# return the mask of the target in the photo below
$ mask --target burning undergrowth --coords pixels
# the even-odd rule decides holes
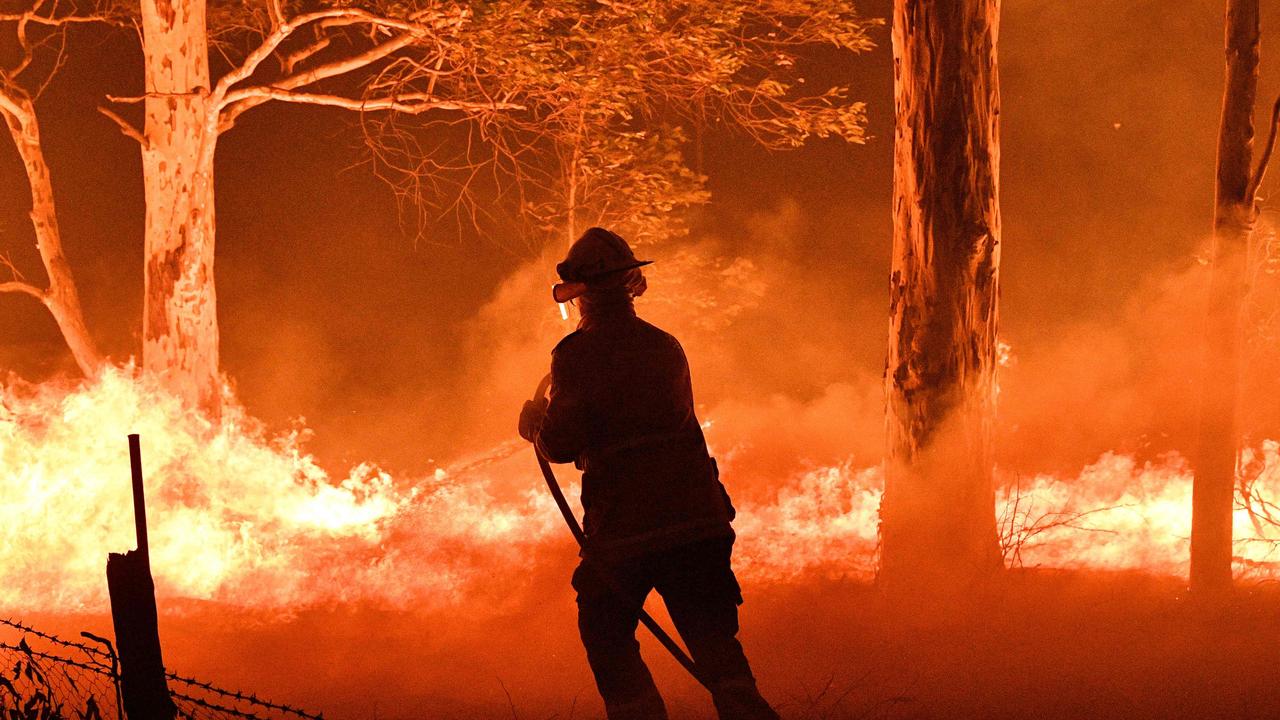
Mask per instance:
[[[228,390],[221,420],[212,422],[130,367],[109,369],[93,381],[3,382],[0,395],[0,607],[55,612],[105,610],[104,553],[133,547],[125,434],[142,434],[156,587],[163,598],[205,600],[276,612],[354,603],[391,609],[520,608],[546,589],[538,565],[572,561],[573,547],[534,467],[528,445],[514,439],[514,411],[546,370],[549,348],[572,327],[546,298],[551,256],[514,271],[465,322],[467,342],[439,349],[458,353],[467,400],[449,407],[441,430],[425,427],[416,441],[450,461],[394,473],[367,462],[337,474],[316,458],[305,422],[280,432],[258,421]],[[860,346],[837,310],[853,302],[846,282],[811,272],[769,248],[743,255],[729,242],[707,238],[658,257],[640,313],[680,337],[692,365],[699,416],[738,509],[736,567],[747,586],[797,586],[830,579],[870,580],[876,565],[883,403],[879,377],[866,362],[850,363]],[[1156,280],[1109,321],[1075,325],[1055,341],[1017,343],[1002,374],[996,513],[1007,565],[1185,574],[1190,532],[1191,469],[1175,448],[1188,446],[1185,437],[1133,443],[1189,423],[1182,381],[1192,373],[1189,346],[1202,276],[1195,269]],[[1243,458],[1235,526],[1238,575],[1272,577],[1279,554],[1280,443],[1251,438]],[[368,431],[402,437],[408,429],[375,419]],[[325,437],[316,442],[345,443],[356,457],[368,457],[356,439]],[[560,480],[576,496],[574,471],[564,467]]]
[[[6,386],[0,420],[6,503],[4,524],[5,592],[1,605],[99,608],[104,601],[103,552],[133,547],[127,477],[121,451],[125,431],[142,434],[154,563],[159,594],[234,601],[253,605],[284,606],[376,596],[395,603],[410,597],[451,599],[476,552],[514,553],[551,530],[532,491],[523,501],[496,503],[487,481],[456,481],[444,468],[414,483],[399,483],[373,465],[358,465],[344,478],[331,478],[303,448],[305,430],[270,435],[236,404],[228,404],[220,423],[213,424],[127,369],[106,371],[98,380],[73,388],[54,385]]]
[[[205,599],[268,610],[358,602],[391,608],[448,606],[491,593],[494,574],[530,564],[553,543],[566,543],[558,514],[534,476],[528,447],[514,441],[418,478],[398,479],[372,465],[358,465],[344,477],[332,477],[307,453],[305,429],[273,434],[232,401],[217,424],[184,409],[178,400],[124,367],[78,385],[6,383],[0,396],[0,514],[0,606],[48,611],[95,611],[105,608],[104,553],[133,547],[124,434],[138,431],[143,439],[154,572],[161,597]],[[1178,576],[1184,571],[1189,527],[1191,473],[1177,454],[1142,463],[1127,455],[1106,454],[1074,477],[1005,478],[999,500],[1007,557],[1011,564],[1141,570]],[[765,477],[769,467],[750,462],[752,434],[728,421],[707,429],[729,484],[771,490],[744,493],[739,505],[739,569],[745,583],[764,585],[837,577],[869,578],[874,569],[880,470],[847,462]],[[1267,516],[1268,498],[1280,496],[1280,443],[1265,442],[1247,457],[1251,493],[1235,517],[1242,572],[1269,574],[1277,537]],[[519,603],[521,579],[506,577],[501,595]]]

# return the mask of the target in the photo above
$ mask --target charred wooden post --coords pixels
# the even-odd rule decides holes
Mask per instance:
[[[996,386],[1000,229],[998,195],[999,97],[996,55],[1000,0],[895,0],[893,24],[895,111],[894,237],[890,295],[891,328],[886,372],[887,416],[886,486],[881,511],[881,580],[890,586],[959,582],[965,585],[1000,568],[992,480],[991,432]]]
[[[1193,592],[1217,592],[1230,588],[1232,581],[1232,514],[1239,436],[1237,404],[1240,372],[1241,310],[1246,291],[1248,245],[1256,216],[1252,163],[1255,107],[1259,74],[1260,21],[1258,0],[1229,0],[1226,9],[1225,49],[1226,53],[1225,87],[1217,153],[1212,268],[1205,332],[1205,350],[1194,474],[1190,577]]]
[[[123,554],[111,553],[108,558],[107,575],[113,622],[121,669],[121,687],[126,715],[132,720],[170,720],[175,717],[176,709],[170,696],[165,675],[158,633],[158,615],[150,566],[139,436],[131,433],[129,440],[137,549]]]

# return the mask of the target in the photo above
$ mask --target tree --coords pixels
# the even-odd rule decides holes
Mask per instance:
[[[231,129],[242,114],[271,100],[363,112],[443,113],[472,118],[513,106],[503,98],[509,94],[474,38],[525,32],[508,3],[485,3],[475,10],[464,4],[434,2],[298,3],[270,0],[262,3],[227,0],[207,7],[206,0],[141,0],[140,16],[145,95],[109,98],[115,103],[142,103],[145,121],[141,130],[111,112],[124,133],[141,144],[146,211],[144,238],[145,292],[143,327],[143,366],[192,403],[215,412],[220,400],[214,254],[216,228],[214,205],[214,157],[219,135]],[[230,68],[216,78],[210,69],[209,48],[215,42]],[[327,88],[324,82],[338,79],[335,87]],[[276,70],[265,67],[274,58]]]
[[[996,49],[1000,0],[959,0],[941,3],[920,0],[894,1],[895,112],[894,237],[890,289],[890,339],[885,379],[887,402],[886,484],[881,511],[881,578],[890,585],[973,580],[1001,567],[994,513],[991,442],[996,386],[1000,229],[998,196],[999,100]]]
[[[99,109],[141,147],[145,196],[143,366],[192,403],[215,412],[220,400],[214,255],[216,234],[214,160],[218,141],[244,113],[273,100],[356,112],[376,160],[394,165],[420,205],[433,200],[420,190],[438,188],[448,172],[462,171],[461,196],[481,166],[503,166],[536,196],[526,206],[543,226],[554,225],[562,237],[586,220],[630,223],[642,237],[665,223],[668,210],[706,200],[702,179],[685,167],[680,151],[684,129],[663,118],[716,118],[769,144],[798,144],[811,135],[862,139],[863,105],[848,100],[846,87],[804,88],[794,52],[803,45],[825,44],[856,51],[871,47],[864,22],[847,3],[812,0],[686,4],[657,0],[626,6],[603,2],[530,3],[525,0],[461,3],[432,0],[144,0],[127,11],[140,30],[145,92],[131,97],[107,96],[114,106]],[[459,161],[442,160],[439,151],[465,127]],[[142,119],[122,117],[140,106]]]
[[[47,278],[47,287],[42,288],[26,280],[11,262],[6,262],[13,278],[0,284],[0,292],[24,293],[40,302],[48,309],[58,326],[78,367],[87,376],[96,375],[103,363],[103,357],[86,324],[72,270],[64,251],[53,189],[52,173],[45,158],[36,102],[61,64],[68,28],[77,24],[105,24],[113,21],[113,15],[104,8],[90,7],[77,12],[61,10],[55,1],[34,0],[31,4],[12,12],[0,12],[0,32],[12,33],[13,44],[0,45],[5,54],[0,64],[0,110],[22,163],[31,198],[30,216],[36,244]]]
[[[802,53],[820,45],[855,54],[873,47],[867,31],[879,22],[860,17],[851,3],[816,0],[728,0],[716,3],[675,3],[668,0],[643,0],[629,3],[573,3],[560,32],[546,48],[553,52],[527,80],[530,113],[507,114],[496,121],[501,145],[521,191],[520,214],[541,241],[571,243],[585,227],[607,224],[641,245],[679,237],[688,230],[679,211],[709,201],[704,178],[688,167],[683,154],[689,135],[711,127],[741,134],[768,148],[798,147],[811,137],[837,137],[856,144],[864,141],[865,103],[851,99],[849,87],[807,81]]]
[[[609,226],[637,245],[683,236],[688,230],[680,210],[707,203],[711,196],[705,188],[705,178],[687,167],[682,154],[683,132],[679,127],[648,130],[623,131],[579,136],[554,148],[552,165],[540,192],[526,188],[521,216],[531,226],[532,235],[561,239],[565,249],[589,226]],[[534,171],[524,171],[526,178]]]
[[[647,107],[701,95],[700,108],[738,114],[741,124],[763,134],[861,133],[861,105],[842,103],[842,89],[788,98],[791,86],[764,70],[766,57],[785,70],[791,60],[786,51],[800,40],[856,48],[870,45],[850,6],[805,0],[686,6],[657,0],[636,8],[593,2],[531,4],[518,0],[450,4],[430,0],[284,4],[283,0],[261,4],[227,0],[207,15],[220,23],[207,27],[205,0],[143,0],[141,17],[147,93],[121,102],[143,101],[146,113],[145,129],[121,128],[141,142],[147,198],[146,249],[147,298],[144,320],[144,367],[173,378],[172,386],[207,408],[216,407],[218,386],[216,303],[213,282],[213,157],[217,139],[245,111],[272,100],[342,108],[362,113],[446,116],[441,122],[469,122],[481,128],[481,141],[491,141],[507,115],[535,140],[568,127],[557,119],[573,113],[566,98],[591,99],[603,83],[623,76],[640,78],[623,85],[629,92],[648,91]],[[583,160],[578,167],[586,179],[600,147],[622,148],[635,156],[670,155],[665,139],[644,140],[642,128],[624,134],[613,120],[626,112],[614,104],[609,113],[579,112],[576,129]],[[230,49],[248,39],[250,50],[215,82],[208,69],[209,38]],[[647,53],[618,38],[649,30]],[[811,109],[801,118],[772,110],[787,106]],[[412,169],[415,175],[442,169],[419,161]],[[281,69],[269,74],[262,66],[273,55]],[[723,90],[716,84],[727,76],[743,77]],[[676,188],[687,175],[661,179]],[[337,79],[339,85],[325,92],[321,83]]]
[[[62,63],[67,27],[76,24],[135,24],[140,28],[146,93],[136,97],[107,97],[114,103],[143,106],[144,118],[141,130],[108,106],[99,110],[141,146],[145,200],[143,366],[194,404],[216,412],[220,399],[216,305],[213,271],[215,229],[213,161],[217,140],[244,112],[272,100],[371,112],[448,113],[476,118],[512,105],[487,93],[491,88],[463,29],[473,15],[468,6],[422,0],[407,10],[398,3],[313,3],[310,9],[298,9],[279,1],[216,0],[211,12],[204,0],[142,0],[139,7],[120,0],[24,0],[18,11],[0,13],[0,29],[11,29],[17,41],[13,60],[0,71],[0,107],[25,168],[32,195],[32,220],[38,247],[50,281],[46,290],[24,280],[10,263],[14,278],[0,285],[0,292],[22,292],[43,302],[53,314],[81,370],[92,375],[104,361],[86,327],[72,273],[62,248],[49,169],[44,159],[34,101]],[[358,71],[371,72],[347,94],[326,91],[317,84]],[[238,58],[214,83],[209,61],[209,46],[218,46],[222,59]],[[514,12],[493,25],[525,32]],[[264,61],[276,59],[280,70],[262,79]]]
[[[1253,170],[1254,113],[1259,72],[1260,21],[1258,0],[1227,0],[1225,28],[1226,63],[1224,96],[1217,149],[1212,264],[1205,332],[1205,344],[1194,473],[1190,575],[1192,591],[1219,592],[1230,588],[1232,580],[1232,516],[1239,444],[1238,399],[1240,378],[1242,333],[1241,314],[1248,283],[1247,262],[1248,248],[1257,217],[1257,194],[1274,146],[1280,101],[1273,112],[1271,134],[1257,168]]]

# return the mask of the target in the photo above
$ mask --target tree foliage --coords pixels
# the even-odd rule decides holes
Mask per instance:
[[[862,142],[866,112],[845,85],[815,83],[803,70],[805,53],[817,45],[854,54],[873,47],[867,31],[878,22],[862,18],[848,0],[615,1],[611,0],[169,0],[169,6],[187,12],[206,11],[207,38],[214,79],[210,91],[220,133],[232,129],[243,114],[272,100],[356,111],[376,165],[416,207],[478,207],[472,184],[486,170],[519,188],[518,208],[534,235],[559,236],[587,223],[612,223],[642,242],[681,233],[672,211],[708,201],[703,179],[683,160],[689,137],[707,127],[729,128],[769,148],[795,147],[816,136]],[[135,0],[5,0],[38,16],[121,21],[140,14]],[[118,103],[109,114],[128,135],[141,140],[142,131],[125,119],[140,98],[112,98]]]
[[[643,243],[680,235],[686,230],[678,210],[707,202],[706,179],[689,167],[684,156],[690,137],[710,128],[737,132],[770,149],[797,147],[812,137],[835,137],[850,142],[864,141],[865,108],[844,85],[815,83],[805,70],[805,55],[821,45],[840,53],[860,53],[872,47],[868,32],[878,21],[863,19],[850,3],[795,0],[708,2],[637,1],[628,3],[584,0],[573,2],[487,4],[475,16],[488,30],[477,41],[493,65],[481,74],[499,81],[489,96],[517,100],[518,108],[485,117],[477,153],[453,162],[455,170],[495,165],[518,190],[520,216],[536,248],[551,239],[571,238],[586,225],[606,224]],[[421,180],[424,160],[421,125],[406,126],[401,118],[388,115],[373,136],[381,141],[382,159],[412,186]],[[510,12],[515,22],[498,21]]]

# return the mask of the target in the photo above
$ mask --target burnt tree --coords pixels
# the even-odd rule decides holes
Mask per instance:
[[[1191,589],[1200,592],[1217,592],[1230,588],[1232,580],[1232,513],[1239,440],[1238,401],[1242,338],[1241,311],[1247,292],[1247,257],[1257,215],[1256,195],[1275,141],[1275,117],[1274,113],[1271,138],[1256,171],[1253,167],[1254,115],[1259,75],[1260,21],[1258,0],[1228,0],[1226,8],[1225,31],[1225,86],[1217,150],[1211,281],[1204,335],[1205,345],[1195,459],[1190,571]]]
[[[894,237],[890,292],[890,337],[885,379],[887,402],[886,486],[881,512],[881,579],[891,586],[944,580],[968,584],[1000,568],[993,497],[991,434],[996,388],[1000,221],[998,200],[999,100],[996,54],[1000,0],[895,0],[892,37],[895,79]]]

